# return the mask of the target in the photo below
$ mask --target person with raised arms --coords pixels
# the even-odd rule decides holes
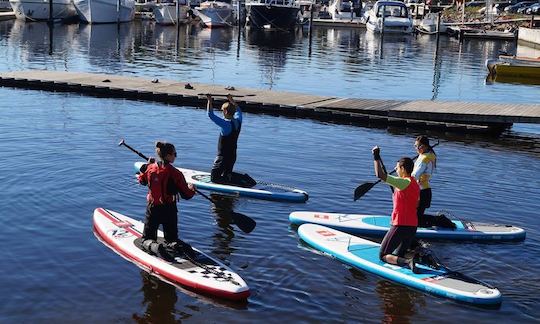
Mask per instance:
[[[380,148],[376,145],[372,150],[374,161],[374,167],[376,176],[380,179],[393,187],[393,209],[391,217],[391,227],[382,240],[379,254],[379,258],[386,263],[402,266],[407,266],[414,272],[416,272],[415,263],[415,255],[411,258],[405,258],[405,254],[408,250],[415,237],[418,223],[417,214],[417,208],[419,200],[420,190],[418,183],[411,174],[413,170],[414,163],[412,159],[405,157],[401,158],[397,163],[395,169],[397,172],[398,176],[392,176],[387,173],[380,156]],[[392,253],[397,250],[396,254]]]
[[[177,157],[177,153],[173,144],[159,141],[156,144],[156,153],[160,160],[158,163],[152,158],[148,159],[148,163],[142,166],[137,177],[140,184],[148,186],[147,205],[142,238],[143,238],[142,244],[144,249],[155,254],[168,255],[168,250],[183,252],[189,255],[194,253],[190,245],[179,239],[177,226],[178,216],[178,211],[177,204],[178,196],[187,200],[192,198],[196,191],[195,185],[187,183],[182,172],[177,169],[172,165]],[[160,224],[163,226],[164,237],[166,245],[157,243],[157,232]]]
[[[423,135],[417,137],[414,144],[418,157],[414,165],[412,175],[417,181],[420,187],[420,198],[417,213],[419,227],[429,227],[434,226],[451,228],[455,229],[456,225],[444,215],[433,216],[425,214],[425,210],[431,206],[432,192],[430,181],[436,167],[437,156],[433,148],[430,144],[428,136]]]
[[[211,172],[211,181],[215,183],[232,183],[234,165],[237,157],[237,144],[241,129],[242,123],[242,112],[240,108],[234,100],[231,94],[227,95],[228,102],[225,102],[221,107],[223,118],[215,115],[213,111],[213,100],[212,95],[207,94],[207,112],[208,116],[216,125],[220,127],[220,134],[218,142],[218,151]]]

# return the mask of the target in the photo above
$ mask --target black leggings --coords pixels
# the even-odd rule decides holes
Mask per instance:
[[[143,238],[146,239],[157,240],[157,232],[160,224],[164,225],[163,226],[164,237],[166,242],[170,243],[178,241],[178,235],[177,220],[178,220],[176,203],[169,204],[157,205],[147,204],[146,215],[144,223]]]
[[[433,224],[435,216],[425,214],[425,210],[430,207],[432,198],[432,192],[431,188],[430,188],[420,190],[420,197],[418,206],[417,211],[418,223],[418,227],[429,227]]]
[[[234,165],[236,161],[236,154],[230,156],[226,156],[218,155],[215,160],[211,172],[211,181],[215,183],[224,183],[230,180],[229,178],[232,173]]]
[[[403,257],[407,251],[410,246],[412,241],[415,237],[417,227],[413,226],[396,226],[392,225],[381,243],[379,258],[384,261],[383,258],[386,255],[393,254],[398,256],[399,257]],[[394,253],[397,248],[397,253],[395,254]]]

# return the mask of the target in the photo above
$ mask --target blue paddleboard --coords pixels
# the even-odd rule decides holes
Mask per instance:
[[[315,224],[303,224],[298,229],[298,233],[301,239],[318,250],[330,255],[347,264],[380,276],[392,281],[436,295],[468,303],[486,305],[495,305],[501,303],[501,294],[498,289],[444,268],[438,270],[416,263],[421,273],[415,274],[408,268],[386,263],[379,259],[380,244],[364,239],[327,227]]]
[[[308,200],[308,193],[301,190],[280,185],[258,182],[254,187],[248,188],[233,185],[213,183],[210,179],[210,173],[177,167],[183,174],[187,182],[195,185],[199,189],[238,196],[277,201],[294,202],[304,202]],[[144,162],[137,162],[133,165],[138,173]]]

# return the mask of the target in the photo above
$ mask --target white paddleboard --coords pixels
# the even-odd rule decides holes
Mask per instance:
[[[380,237],[384,236],[389,229],[390,225],[390,216],[374,215],[352,214],[317,212],[305,211],[294,211],[289,216],[289,220],[293,223],[298,225],[306,223],[310,223],[319,224],[349,233],[368,236],[375,236]],[[452,220],[456,225],[456,229],[432,227],[433,228],[418,228],[416,237],[430,239],[466,240],[473,241],[517,241],[524,240],[526,235],[525,230],[521,228],[509,225],[488,224],[458,220]]]
[[[96,237],[115,252],[144,270],[152,274],[201,294],[233,300],[246,300],[250,294],[249,288],[242,278],[235,272],[218,260],[194,248],[195,257],[187,257],[182,253],[178,253],[168,260],[156,255],[151,255],[141,248],[141,238],[144,224],[132,218],[104,208],[96,208],[93,215],[94,231]],[[162,240],[163,233],[158,230],[158,240]]]

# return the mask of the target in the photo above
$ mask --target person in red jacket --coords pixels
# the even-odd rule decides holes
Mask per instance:
[[[405,254],[410,246],[415,236],[418,224],[417,209],[420,193],[420,189],[418,183],[411,175],[414,167],[414,163],[412,159],[404,157],[399,160],[396,165],[397,177],[387,174],[384,169],[380,156],[380,148],[377,146],[372,149],[374,160],[374,167],[376,176],[394,188],[393,197],[393,210],[391,218],[391,226],[381,243],[379,257],[384,262],[401,266],[409,266],[413,272],[416,272],[415,265],[415,257],[405,259]],[[392,253],[397,250],[396,254]]]
[[[187,253],[192,253],[191,247],[178,238],[178,230],[177,226],[178,216],[177,202],[178,196],[187,200],[192,198],[195,193],[195,186],[187,183],[182,173],[171,164],[176,160],[177,154],[174,145],[166,142],[156,142],[156,153],[160,160],[159,162],[155,162],[153,158],[149,159],[148,164],[141,166],[141,172],[138,176],[138,180],[140,184],[148,186],[146,215],[144,223],[143,237],[143,247],[148,251],[158,254],[157,252],[164,254],[167,249],[181,250]],[[163,227],[164,236],[166,247],[157,243],[157,233],[160,223]]]

